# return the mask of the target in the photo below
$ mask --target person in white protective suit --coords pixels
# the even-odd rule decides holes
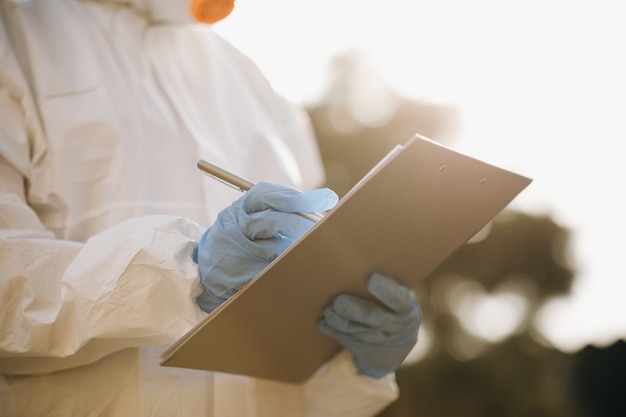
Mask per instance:
[[[284,237],[296,239],[309,227],[301,222],[294,233],[280,225],[291,211],[327,209],[336,201],[330,191],[318,188],[324,175],[307,117],[276,95],[254,64],[214,33],[209,25],[192,21],[187,1],[161,0],[0,0],[0,306],[0,416],[373,416],[398,397],[394,372],[415,342],[420,318],[414,294],[385,277],[372,276],[371,291],[389,305],[388,312],[351,296],[339,296],[320,317],[322,331],[346,347],[303,384],[290,384],[234,375],[159,366],[158,355],[238,288],[229,286],[228,270],[240,268],[244,282],[281,251],[274,243]],[[243,195],[199,174],[195,164],[202,157],[257,182],[266,181]],[[245,235],[254,246],[258,223],[271,232],[261,238],[274,253],[261,260],[230,243]],[[235,230],[220,227],[229,216],[257,219]],[[211,257],[220,251],[234,255],[235,262],[221,264]],[[377,336],[358,339],[368,325]],[[377,323],[361,322],[358,317],[377,317]],[[225,275],[210,273],[217,263]]]

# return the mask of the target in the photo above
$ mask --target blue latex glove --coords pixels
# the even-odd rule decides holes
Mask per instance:
[[[203,310],[211,312],[253,278],[273,260],[314,225],[312,221],[294,213],[297,212],[320,212],[332,208],[338,200],[337,194],[328,189],[319,189],[303,193],[285,186],[264,182],[260,182],[231,205],[219,213],[216,222],[205,231],[193,255],[193,260],[198,263],[203,293],[195,300]]]
[[[414,293],[404,286],[389,278],[379,274],[373,274],[368,281],[368,290],[387,307],[386,308],[371,301],[351,295],[341,294],[323,311],[323,318],[319,324],[321,331],[337,341],[352,354],[353,362],[361,374],[379,378],[397,369],[416,343],[418,331],[421,320],[421,314]]]

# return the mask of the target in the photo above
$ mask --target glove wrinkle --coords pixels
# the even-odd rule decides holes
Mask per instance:
[[[328,210],[337,200],[337,195],[328,189],[321,189],[303,193],[285,186],[265,182],[261,182],[219,213],[215,223],[204,232],[192,258],[197,261],[203,292],[197,299],[198,305],[209,313],[244,286],[315,224],[309,220],[294,213]]]

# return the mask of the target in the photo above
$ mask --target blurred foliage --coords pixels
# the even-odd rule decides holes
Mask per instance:
[[[567,382],[569,377],[570,358],[551,349],[538,346],[530,346],[525,338],[511,338],[506,342],[493,346],[489,353],[469,361],[461,362],[444,352],[411,366],[405,367],[398,371],[397,376],[401,392],[401,398],[380,415],[384,416],[437,416],[441,417],[474,416],[478,417],[567,416],[581,416],[567,400]]]
[[[415,288],[424,316],[418,347],[424,347],[417,359],[408,359],[396,374],[401,392],[400,399],[381,413],[380,417],[447,417],[458,416],[503,417],[532,416],[609,417],[626,416],[622,397],[626,390],[626,344],[619,342],[605,349],[589,347],[573,355],[555,350],[534,328],[537,312],[551,297],[568,294],[575,275],[570,264],[568,243],[569,232],[548,217],[504,210],[488,225]],[[308,110],[318,138],[327,175],[327,185],[342,196],[395,145],[404,143],[417,132],[434,140],[447,144],[458,125],[455,108],[401,98],[388,88],[365,57],[357,51],[349,51],[335,60],[332,80],[325,98]]]
[[[424,317],[424,324],[438,336],[433,340],[431,350],[448,350],[451,354],[461,358],[468,358],[489,349],[486,342],[468,332],[458,320],[463,313],[472,314],[472,309],[456,308],[474,299],[486,301],[492,296],[506,294],[512,308],[524,313],[514,330],[518,340],[531,350],[539,350],[537,344],[543,342],[535,331],[533,325],[536,314],[545,301],[553,296],[566,294],[569,290],[573,279],[573,272],[566,263],[568,233],[549,218],[505,210],[468,243],[460,248],[438,268],[421,282],[416,288]],[[502,305],[499,312],[502,316],[508,312]]]
[[[308,109],[318,141],[322,157],[327,173],[327,186],[342,196],[382,158],[396,145],[405,143],[418,132],[426,137],[443,142],[455,131],[457,122],[456,110],[452,107],[409,100],[398,95],[388,87],[366,58],[356,49],[336,58],[333,65],[333,75],[326,95],[320,103]]]
[[[574,274],[565,262],[567,232],[547,217],[536,217],[521,213],[505,211],[495,218],[478,241],[464,245],[416,288],[424,318],[424,324],[432,333],[429,352],[426,357],[414,364],[405,366],[398,371],[398,381],[401,388],[401,398],[381,415],[386,417],[409,416],[512,416],[582,416],[570,398],[568,382],[571,378],[573,358],[552,348],[535,330],[533,325],[536,314],[545,301],[553,296],[568,293]],[[486,340],[462,323],[463,314],[472,314],[472,309],[459,309],[478,287],[485,300],[493,295],[507,291],[524,301],[517,307],[523,313],[518,322],[499,340]],[[490,314],[504,316],[508,312],[504,304]],[[481,316],[482,320],[493,320],[493,317]]]
[[[571,393],[574,402],[587,416],[602,417],[622,417],[626,415],[626,341],[618,340],[611,345],[603,348],[592,346],[587,346],[575,355],[572,378],[570,382]]]

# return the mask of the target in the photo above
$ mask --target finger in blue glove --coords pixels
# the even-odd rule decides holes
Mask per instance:
[[[337,195],[329,189],[319,189],[303,193],[285,186],[264,182],[260,182],[236,201],[219,213],[215,223],[204,232],[194,252],[193,258],[198,264],[203,293],[195,300],[201,308],[208,312],[212,311],[241,288],[314,225],[312,221],[295,213],[300,212],[320,212],[332,208],[338,200]]]
[[[368,291],[384,305],[355,296],[344,294],[338,295],[323,313],[323,318],[319,324],[321,331],[338,342],[351,353],[355,365],[359,372],[375,378],[379,378],[397,369],[416,343],[421,317],[415,294],[409,289],[392,279],[379,274],[373,274],[368,281]]]

